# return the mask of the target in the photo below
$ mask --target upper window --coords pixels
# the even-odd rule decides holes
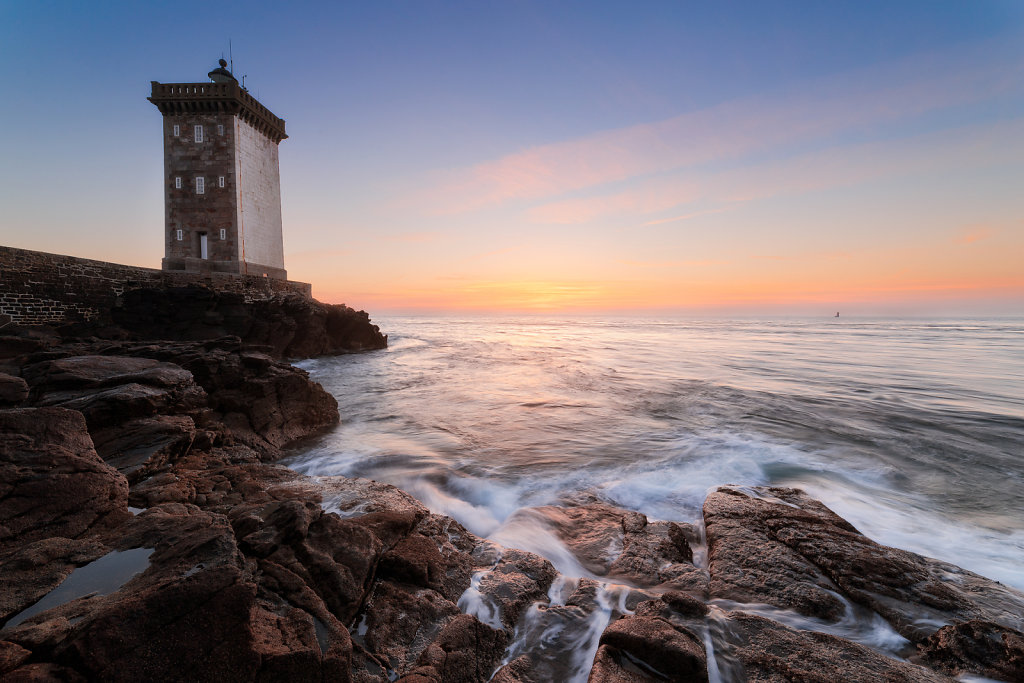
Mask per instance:
[[[175,188],[177,189],[181,189],[182,185],[182,180],[180,176],[176,177],[175,178]]]
[[[194,125],[194,140],[197,144],[203,142],[203,125]]]
[[[180,134],[180,127],[178,124],[174,124],[176,125],[173,125],[173,136],[177,138]]]
[[[196,177],[195,181],[196,183],[196,194],[204,194],[205,188],[205,184],[204,177]]]
[[[218,179],[218,184],[220,188],[224,188],[225,186],[225,177],[223,176],[219,176]]]
[[[224,126],[221,124],[219,124],[217,128],[218,128],[218,135],[223,135],[224,133]]]

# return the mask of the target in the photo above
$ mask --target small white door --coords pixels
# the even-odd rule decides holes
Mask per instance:
[[[202,259],[208,259],[208,239],[206,233],[200,233],[200,254]]]

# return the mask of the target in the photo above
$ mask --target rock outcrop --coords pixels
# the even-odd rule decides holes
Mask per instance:
[[[226,336],[237,336],[247,344],[264,346],[275,358],[303,358],[384,348],[388,339],[370,322],[368,314],[343,305],[325,304],[297,294],[281,294],[271,298],[247,302],[241,294],[215,291],[204,287],[163,288],[145,288],[128,291],[119,299],[119,306],[111,309],[111,317],[116,328],[136,339],[195,341],[214,339]]]
[[[279,313],[230,312],[229,302],[196,295],[208,325],[199,333],[234,331],[240,336],[186,341],[72,339],[45,332],[15,335],[0,349],[0,532],[0,676],[5,680],[178,680],[201,681],[310,680],[419,683],[534,683],[590,677],[590,681],[947,681],[966,673],[1008,681],[1024,679],[1024,595],[959,567],[874,543],[821,503],[794,489],[723,487],[707,496],[702,524],[658,521],[590,496],[517,512],[507,523],[537,529],[570,553],[584,577],[562,576],[544,557],[484,540],[390,485],[340,477],[308,478],[273,463],[287,446],[337,422],[337,402],[302,371],[276,359],[333,344],[328,340],[255,348],[246,342],[276,335],[303,316],[331,315],[288,303]],[[889,634],[890,645],[873,647],[850,624],[863,623]]]

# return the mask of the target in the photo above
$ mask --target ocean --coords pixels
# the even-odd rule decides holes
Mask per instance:
[[[305,474],[372,478],[401,487],[435,511],[450,515],[478,535],[544,555],[566,576],[584,575],[575,559],[548,536],[505,522],[517,509],[554,503],[584,491],[655,520],[697,522],[706,492],[719,485],[777,485],[804,488],[877,542],[945,560],[1024,591],[1024,319],[892,319],[834,318],[762,320],[566,317],[405,317],[374,319],[389,336],[388,350],[299,362],[338,399],[342,421],[335,430],[292,454],[286,464]]]

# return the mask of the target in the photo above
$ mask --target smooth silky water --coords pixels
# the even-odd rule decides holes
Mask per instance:
[[[1024,319],[930,320],[865,319],[695,320],[628,318],[479,318],[395,317],[376,321],[391,340],[386,351],[311,360],[299,364],[338,398],[342,421],[336,430],[289,458],[288,465],[305,474],[363,477],[394,484],[483,537],[545,556],[568,579],[590,575],[535,515],[511,515],[519,509],[560,502],[583,492],[660,520],[699,522],[701,505],[708,490],[723,484],[797,486],[818,498],[874,540],[948,561],[1024,590]],[[611,609],[598,604],[587,616],[555,623],[524,622],[509,654],[571,641],[576,652],[591,655]],[[793,626],[838,633],[897,657],[903,642],[875,616],[851,609],[839,624],[825,624],[780,611],[773,617]],[[615,600],[616,588],[605,584],[599,603]],[[574,680],[586,680],[589,660],[575,668]],[[751,605],[748,610],[768,615],[769,607]]]

